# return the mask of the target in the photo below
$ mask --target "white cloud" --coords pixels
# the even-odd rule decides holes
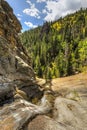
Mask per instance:
[[[18,17],[22,17],[22,15],[21,14],[17,14]]]
[[[47,14],[47,10],[45,9],[43,9],[42,12],[43,14]]]
[[[17,17],[20,22],[21,20],[22,15],[21,14],[17,14]]]
[[[87,9],[87,0],[82,0],[81,3],[82,7],[86,7]]]
[[[26,0],[27,3],[31,6],[32,6],[32,4],[30,0]]]
[[[37,4],[38,3],[46,2],[48,0],[37,0]]]
[[[18,17],[18,20],[21,21],[21,19],[22,18]]]
[[[36,28],[38,26],[33,24],[33,23],[25,21],[24,23],[30,28]]]
[[[27,15],[38,18],[39,19],[40,18],[39,13],[40,13],[39,10],[33,7],[34,8],[27,8],[23,10],[23,14],[24,13]]]
[[[17,14],[17,17],[19,21],[21,21],[22,15],[21,14]]]
[[[72,13],[81,8],[82,7],[87,7],[87,0],[47,0],[45,8],[43,9],[42,13],[46,14],[46,17],[43,19],[46,21],[52,21],[56,20],[60,17],[62,16],[63,17],[68,14],[71,13]],[[39,0],[37,0],[39,1],[41,1]],[[41,0],[42,1],[44,0]]]
[[[38,18],[39,20],[40,18],[40,14],[39,16],[40,12],[35,6],[36,5],[30,2],[32,1],[27,0],[26,2],[28,3],[30,7],[23,10],[23,14],[24,13],[27,15]]]

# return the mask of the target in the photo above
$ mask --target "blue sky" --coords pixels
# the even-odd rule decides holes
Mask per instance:
[[[13,7],[14,13],[17,17],[21,23],[22,25],[22,29],[23,27],[22,31],[28,30],[32,28],[34,28],[38,26],[43,24],[46,21],[54,21],[61,17],[61,16],[63,17],[68,14],[75,12],[75,11],[80,9],[82,7],[87,7],[87,0],[5,0],[11,5],[12,9]]]

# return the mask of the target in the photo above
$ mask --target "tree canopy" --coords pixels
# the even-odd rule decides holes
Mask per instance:
[[[25,32],[20,35],[20,38],[23,44],[27,49],[32,58],[32,64],[37,76],[39,77],[46,78],[50,78],[48,79],[54,78],[71,75],[77,73],[81,72],[85,70],[87,66],[87,9],[80,9],[79,11],[73,14],[68,15],[65,17],[58,20],[54,22],[47,22],[43,24],[44,25],[31,30]]]

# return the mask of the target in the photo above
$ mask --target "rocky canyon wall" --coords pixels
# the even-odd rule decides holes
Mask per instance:
[[[31,59],[27,53],[25,49],[21,43],[18,35],[20,34],[22,28],[20,23],[17,19],[13,12],[13,9],[9,6],[7,2],[3,0],[0,0],[0,102],[1,102],[13,96],[14,87],[16,86],[17,87],[24,90],[27,92],[28,92],[27,95],[32,97],[32,95],[30,91],[32,87],[28,87],[35,83],[35,77],[34,72],[31,65]],[[36,85],[35,87],[35,90],[37,89]],[[27,91],[26,91],[25,87],[27,88]],[[34,91],[34,95],[35,93],[36,91]],[[38,91],[39,93],[39,90]]]

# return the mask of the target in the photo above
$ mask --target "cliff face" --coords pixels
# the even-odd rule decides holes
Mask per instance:
[[[1,16],[0,21],[0,35],[4,37],[13,45],[15,45],[17,43],[18,37],[17,39],[17,34],[20,32],[21,28],[21,26],[19,22],[13,13],[13,12],[12,8],[8,5],[8,3],[2,0],[0,0],[0,18]]]
[[[31,60],[27,53],[25,49],[22,45],[18,37],[18,33],[19,34],[21,30],[21,26],[15,15],[14,16],[12,8],[8,5],[8,3],[6,1],[0,0],[0,102],[1,102],[13,96],[14,86],[16,85],[18,88],[23,89],[25,88],[23,87],[28,87],[30,91],[30,89],[29,86],[33,84],[35,80],[35,76],[33,70],[31,66]],[[29,92],[28,92],[28,96],[29,96]],[[27,90],[28,91],[28,88]],[[35,95],[35,92],[34,93]]]

